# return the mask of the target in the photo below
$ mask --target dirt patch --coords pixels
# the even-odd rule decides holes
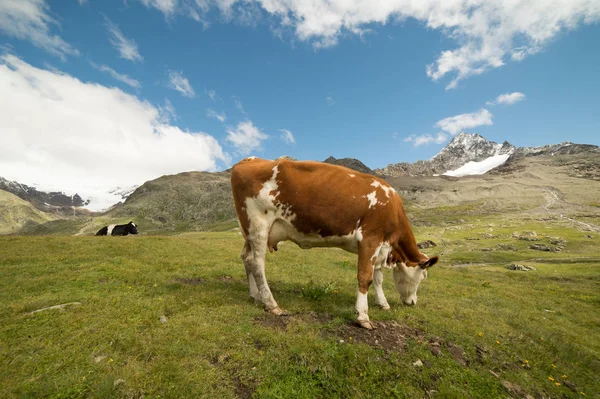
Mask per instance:
[[[188,285],[197,285],[205,283],[207,281],[203,278],[175,278],[173,281],[177,283]]]
[[[262,326],[277,330],[286,330],[289,324],[295,322],[300,321],[311,324],[317,323],[318,324],[325,324],[333,320],[333,316],[326,313],[309,312],[305,313],[290,314],[285,316],[278,316],[266,313],[255,318],[254,322]]]
[[[381,321],[376,323],[376,329],[372,330],[368,330],[354,325],[342,325],[329,333],[338,339],[340,343],[364,343],[375,348],[382,349],[388,351],[404,352],[410,339],[423,340],[423,332],[412,327],[393,321]]]
[[[463,366],[468,366],[469,362],[463,349],[455,344],[449,341],[446,345],[447,349],[451,356],[455,361]]]
[[[268,328],[278,330],[285,330],[289,322],[290,316],[277,316],[270,314],[266,313],[259,316],[254,319],[255,323]]]
[[[223,276],[218,276],[217,275],[216,280],[226,283],[231,283],[235,281],[232,276],[226,275],[221,275]]]
[[[234,384],[236,393],[236,397],[242,399],[250,399],[253,395],[255,389],[251,383],[244,381],[239,375],[235,374],[231,377]]]

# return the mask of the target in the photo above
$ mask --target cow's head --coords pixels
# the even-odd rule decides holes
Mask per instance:
[[[127,226],[127,230],[129,234],[138,234],[137,227],[135,223],[131,221],[130,221]]]
[[[394,250],[393,250],[388,259],[388,263],[395,263],[396,265],[393,269],[393,277],[396,288],[400,296],[401,301],[406,305],[415,305],[417,302],[417,291],[420,284],[427,276],[427,269],[436,264],[439,259],[437,256],[430,258],[424,257],[426,258],[413,266],[407,266],[401,255]]]

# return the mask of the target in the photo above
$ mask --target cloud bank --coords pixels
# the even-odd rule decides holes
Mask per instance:
[[[589,24],[600,21],[600,2],[596,0],[517,1],[511,0],[399,0],[377,1],[315,0],[198,0],[194,2],[169,0],[141,0],[146,6],[156,8],[168,16],[177,13],[191,17],[207,27],[211,10],[215,9],[223,16],[225,21],[234,21],[244,25],[256,24],[262,19],[269,21],[274,34],[280,38],[286,31],[300,41],[309,42],[317,49],[336,45],[345,34],[363,36],[377,29],[377,26],[401,22],[407,19],[414,19],[420,22],[428,29],[436,30],[456,43],[457,47],[444,50],[426,68],[427,75],[434,81],[449,78],[447,89],[455,88],[464,79],[502,66],[508,61],[519,61],[540,51],[563,32],[574,29],[583,24]]]
[[[67,74],[36,68],[12,55],[1,55],[0,61],[0,128],[3,144],[0,148],[0,170],[3,177],[46,190],[59,190],[71,194],[78,193],[86,199],[118,187],[129,187],[163,175],[192,170],[215,171],[218,162],[229,163],[231,158],[223,150],[215,138],[203,132],[188,132],[168,123],[164,117],[165,113],[174,116],[174,111],[168,100],[163,110],[118,89],[81,81]]]

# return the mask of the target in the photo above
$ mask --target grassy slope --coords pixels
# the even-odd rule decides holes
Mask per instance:
[[[19,230],[25,226],[31,224],[38,224],[47,222],[56,218],[53,215],[42,212],[38,210],[30,203],[20,198],[13,194],[0,189],[0,234],[9,234]]]
[[[136,190],[123,205],[109,212],[106,216],[111,218],[134,219],[140,226],[141,231],[166,233],[170,232],[201,231],[211,230],[216,226],[226,223],[229,228],[237,226],[231,193],[229,173],[225,172],[214,173],[196,172],[187,172],[174,175],[166,176],[147,182]]]
[[[427,253],[443,253],[441,266],[434,267],[420,289],[417,307],[401,307],[388,271],[383,284],[393,310],[387,312],[371,307],[370,316],[382,326],[393,319],[409,330],[403,350],[387,350],[357,342],[364,330],[352,327],[355,286],[355,256],[336,249],[301,250],[289,242],[267,258],[267,272],[275,298],[293,315],[283,320],[266,314],[248,299],[244,269],[238,256],[243,242],[237,233],[192,233],[167,237],[0,237],[0,322],[0,397],[211,397],[427,397],[522,397],[527,393],[539,397],[591,397],[599,394],[600,346],[600,254],[597,235],[575,229],[565,221],[482,218],[446,228],[431,227],[415,229],[418,239],[432,239],[442,245]],[[535,231],[545,244],[554,235],[568,240],[563,252],[547,253],[526,248],[531,243],[513,238],[511,234]],[[515,261],[536,267],[534,272],[514,272],[504,269],[505,263]],[[28,315],[34,309],[74,301],[82,305]],[[516,245],[517,251],[481,251],[500,243]],[[442,356],[433,356],[430,341],[441,342]],[[466,352],[455,360],[450,350],[455,344]],[[418,358],[426,364],[419,368],[412,365]],[[469,268],[460,265],[475,261]]]

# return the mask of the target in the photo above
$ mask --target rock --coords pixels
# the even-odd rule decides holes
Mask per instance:
[[[531,249],[548,252],[559,252],[563,249],[560,247],[554,247],[548,246],[544,244],[533,244],[528,247]]]
[[[568,241],[559,237],[549,237],[548,239],[550,244],[560,246],[565,246],[568,242]]]
[[[498,238],[498,235],[494,235],[489,233],[483,233],[481,234],[482,238],[487,239]]]
[[[439,346],[431,346],[430,350],[433,355],[437,357],[438,357],[442,356],[442,352]]]
[[[159,319],[162,324],[167,323],[167,319],[166,316],[162,315],[161,315]]]
[[[418,360],[413,363],[413,366],[416,367],[423,367],[423,363],[422,361],[418,359]]]
[[[95,363],[99,363],[107,357],[106,355],[99,355],[101,356],[97,356],[93,358],[93,362]]]
[[[499,250],[512,251],[517,251],[517,248],[512,244],[507,244],[501,243],[497,245],[497,247]]]
[[[422,249],[426,248],[435,247],[437,246],[437,244],[430,240],[426,240],[417,244],[418,248]]]
[[[529,271],[536,270],[534,267],[530,266],[523,265],[517,264],[511,264],[506,266],[506,269],[517,271]]]

